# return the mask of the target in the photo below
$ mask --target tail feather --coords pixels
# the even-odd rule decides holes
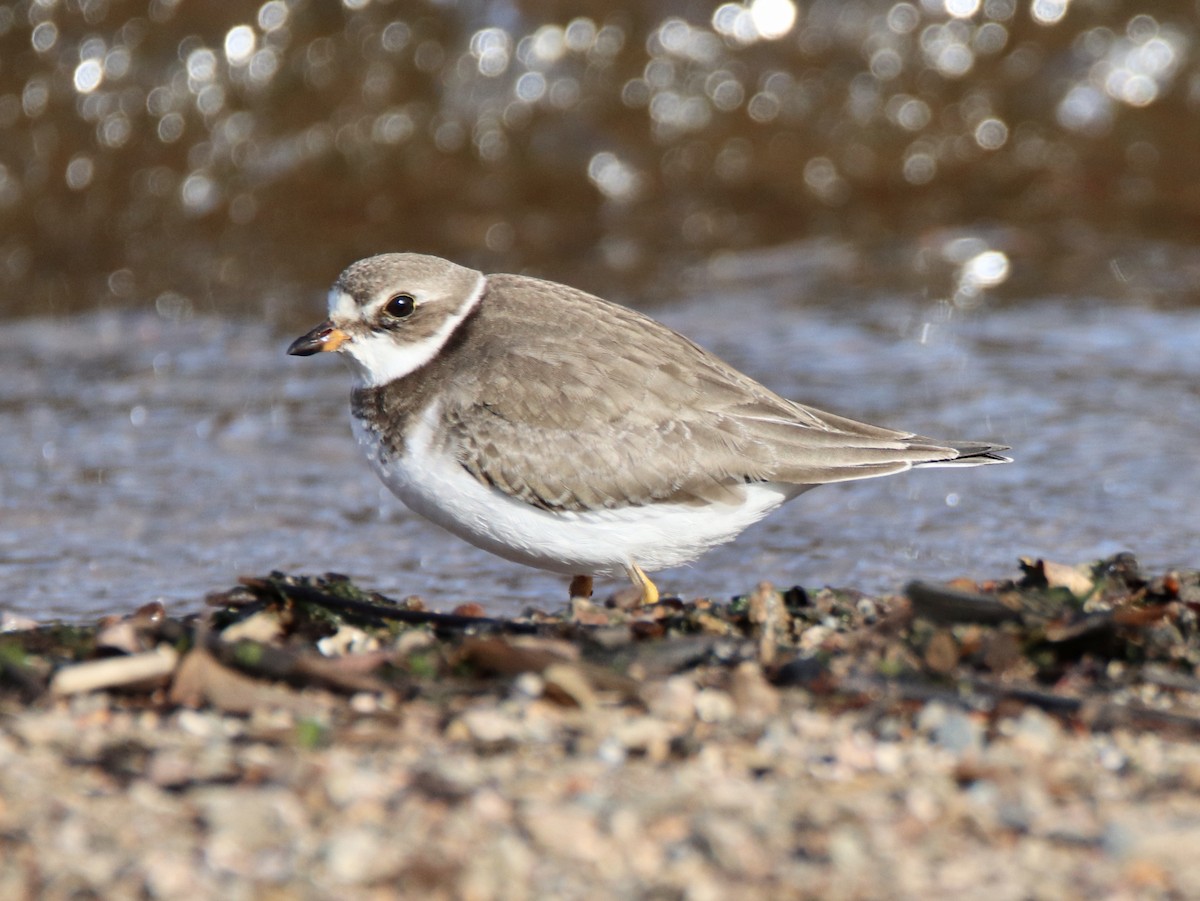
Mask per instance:
[[[970,441],[936,441],[918,437],[913,439],[911,443],[928,443],[946,447],[955,452],[953,456],[942,459],[926,461],[914,464],[922,467],[973,466],[1012,462],[1012,458],[998,452],[1008,450],[1009,446]]]

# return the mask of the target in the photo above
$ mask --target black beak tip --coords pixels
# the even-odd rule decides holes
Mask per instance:
[[[323,351],[334,330],[333,324],[327,321],[317,326],[291,343],[287,350],[287,355],[302,356],[311,356]]]
[[[304,335],[292,342],[287,349],[286,354],[296,356],[310,356],[318,353],[320,349],[320,345],[314,341],[310,335]]]

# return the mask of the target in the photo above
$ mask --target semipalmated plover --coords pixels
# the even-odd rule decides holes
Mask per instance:
[[[942,441],[857,422],[784,399],[664,325],[634,311],[567,286],[515,274],[487,275],[432,256],[396,252],[363,259],[344,270],[329,293],[329,318],[293,343],[287,353],[302,356],[337,350],[349,361],[357,379],[351,398],[354,432],[386,486],[412,509],[472,544],[519,563],[574,576],[572,594],[591,594],[591,576],[627,574],[651,604],[659,594],[645,572],[687,563],[736,535],[786,501],[819,484],[888,475],[920,466],[965,466],[1009,462],[999,445],[969,441]]]

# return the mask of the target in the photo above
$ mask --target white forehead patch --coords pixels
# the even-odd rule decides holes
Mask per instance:
[[[347,292],[334,288],[329,291],[327,303],[330,319],[343,322],[359,316],[357,305],[352,297]]]

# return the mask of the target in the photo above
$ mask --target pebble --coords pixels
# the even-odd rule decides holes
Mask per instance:
[[[56,672],[50,683],[51,694],[68,695],[99,691],[105,689],[128,688],[164,681],[174,671],[179,659],[178,651],[167,645],[162,645],[148,652],[99,659],[65,667]]]
[[[738,717],[752,724],[762,725],[777,714],[780,708],[779,691],[767,682],[760,666],[757,662],[747,661],[737,666],[732,673],[730,691]]]
[[[545,685],[544,693],[549,698],[587,710],[594,709],[598,703],[597,694],[587,677],[577,665],[567,663],[549,665],[542,673]]]
[[[241,640],[248,640],[263,643],[274,643],[283,635],[283,626],[278,612],[272,611],[261,611],[231,625],[221,633],[222,640],[231,643]]]
[[[336,884],[347,885],[368,884],[396,876],[404,862],[404,843],[396,841],[378,826],[362,825],[352,827],[333,836],[325,852],[325,862],[331,880]]]
[[[611,850],[608,840],[601,834],[594,814],[573,804],[532,803],[521,809],[519,817],[520,824],[529,834],[539,849],[569,860],[595,863],[607,856]]]
[[[650,684],[643,688],[642,695],[652,714],[662,719],[674,722],[689,722],[695,717],[696,701],[698,690],[693,676],[688,675],[676,675]]]
[[[1200,897],[1200,875],[1192,865],[1200,832],[1200,743],[1130,728],[1092,734],[1029,706],[995,717],[989,733],[982,715],[939,700],[912,708],[828,710],[815,693],[771,684],[756,661],[649,677],[629,696],[595,688],[588,663],[567,661],[489,685],[372,704],[369,696],[295,691],[296,709],[264,708],[239,717],[207,709],[128,709],[105,693],[78,695],[0,715],[0,835],[17,836],[0,867],[0,897],[340,897],[558,898],[968,897],[982,885],[994,897]],[[546,698],[551,683],[562,693],[592,691],[586,707]],[[298,723],[315,723],[322,740],[298,742]]]
[[[1048,714],[1031,706],[1024,710],[1015,718],[1004,721],[1001,726],[1000,733],[1010,737],[1015,748],[1022,753],[1033,754],[1044,757],[1052,753],[1061,743],[1062,729],[1058,722]]]
[[[342,624],[333,635],[327,636],[316,641],[316,647],[325,656],[334,657],[355,654],[369,653],[378,650],[380,646],[378,638],[359,628]]]
[[[976,752],[981,748],[983,739],[983,726],[970,715],[960,709],[951,707],[937,701],[927,703],[918,715],[916,723],[918,730],[929,735],[937,746],[957,756],[961,756],[970,752]]]
[[[697,718],[706,723],[722,723],[732,719],[736,712],[736,708],[732,697],[727,692],[717,689],[706,688],[699,691],[695,698],[694,704]]]
[[[486,746],[494,746],[517,740],[523,731],[520,723],[512,717],[493,708],[474,708],[465,712],[447,728],[447,737],[453,740],[468,738],[478,744]]]

